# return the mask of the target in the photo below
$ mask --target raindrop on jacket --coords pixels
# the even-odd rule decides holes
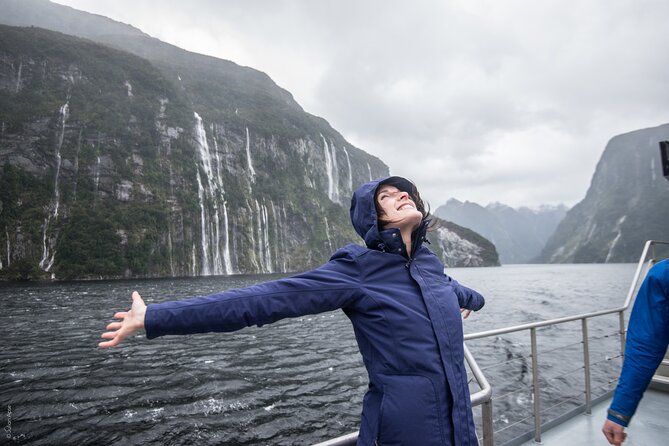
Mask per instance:
[[[351,218],[354,227],[365,241],[366,247],[352,244],[340,249],[321,267],[295,276],[207,296],[149,305],[145,316],[145,329],[149,339],[164,335],[232,331],[254,325],[260,326],[285,318],[342,309],[352,322],[359,348],[369,375],[369,388],[364,397],[358,445],[442,446],[446,445],[473,446],[478,445],[472,415],[464,358],[462,321],[459,308],[479,310],[485,302],[482,296],[445,275],[442,262],[422,244],[428,222],[424,221],[414,234],[411,255],[407,255],[399,229],[378,230],[374,198],[381,179],[363,185],[354,194],[351,205]]]

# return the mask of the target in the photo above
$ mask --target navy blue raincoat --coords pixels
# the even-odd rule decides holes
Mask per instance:
[[[351,217],[355,230],[365,239],[366,247],[351,244],[337,251],[326,264],[314,270],[288,278],[268,282],[245,288],[192,299],[148,305],[144,327],[149,339],[164,335],[232,331],[254,325],[261,326],[284,318],[324,312],[341,308],[352,322],[359,347],[369,375],[369,389],[364,397],[358,445],[396,445],[413,446],[452,445],[473,446],[478,445],[473,421],[463,351],[463,334],[460,308],[479,310],[485,302],[482,296],[445,275],[442,262],[422,244],[428,222],[424,221],[414,234],[411,253],[407,253],[398,228],[379,231],[375,206],[375,193],[381,179],[360,186],[352,198]]]

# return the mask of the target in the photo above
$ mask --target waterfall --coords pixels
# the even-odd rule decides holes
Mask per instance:
[[[52,201],[50,205],[51,211],[45,219],[43,227],[43,254],[41,259],[39,265],[42,270],[47,271],[52,267],[55,257],[55,249],[56,237],[48,237],[48,230],[51,219],[57,218],[60,204],[59,178],[61,163],[61,156],[60,152],[63,145],[66,122],[69,115],[69,97],[68,100],[60,109],[60,131],[57,138],[55,148],[56,168],[54,184],[54,193]]]
[[[171,277],[175,277],[175,272],[173,258],[173,247],[171,233],[171,228],[168,227],[168,241],[169,257],[170,267]]]
[[[208,255],[209,250],[208,247],[208,232],[206,229],[206,222],[204,204],[204,191],[201,180],[199,168],[196,173],[198,188],[198,196],[201,213],[201,238],[202,260],[202,264],[201,275],[210,275]]]
[[[369,162],[367,162],[367,166],[369,175],[369,180],[370,182],[374,180],[373,179],[371,169]]]
[[[214,173],[213,161],[202,119],[197,112],[193,112],[196,121],[195,130],[196,141],[200,158],[197,171],[198,189],[198,194],[201,212],[202,262],[202,275],[224,274],[223,259],[221,252],[221,229],[219,209],[219,203],[223,198],[224,192],[220,170],[220,158],[216,141],[214,140],[215,145],[216,173]],[[206,178],[206,190],[203,185],[200,173],[200,166]],[[211,202],[211,210],[205,208],[205,202]],[[227,223],[225,230],[227,234]]]
[[[338,173],[338,170],[336,156],[336,149],[332,143],[329,146],[324,136],[321,133],[321,138],[323,139],[326,169],[328,180],[328,196],[331,201],[339,203]]]
[[[282,271],[285,272],[289,270],[290,264],[289,262],[290,258],[287,251],[286,242],[286,231],[288,227],[288,220],[286,211],[285,206],[285,202],[282,202],[280,211],[278,212],[279,216],[281,231],[281,239],[282,267]]]
[[[228,275],[234,274],[233,273],[230,254],[230,246],[229,241],[230,235],[228,218],[227,207],[225,200],[223,203],[224,218],[224,222],[225,242],[223,255],[225,266],[225,274]]]
[[[333,196],[332,200],[337,203],[341,202],[340,201],[339,184],[339,172],[337,160],[336,150],[335,146],[330,139],[330,146],[332,167],[333,187]]]
[[[196,251],[195,244],[192,245],[191,258],[191,276],[196,276]]]
[[[267,208],[264,203],[262,206],[263,239],[263,245],[264,253],[263,257],[265,261],[265,271],[270,273],[274,272],[273,269],[269,237],[268,224],[268,217]]]
[[[81,146],[81,139],[83,128],[80,128],[77,143],[77,148],[75,156],[74,165],[74,170],[73,193],[73,201],[76,201],[77,192],[78,178],[79,165],[79,161],[78,157],[80,152]]]
[[[127,96],[129,97],[133,97],[132,88],[132,86],[129,81],[126,80],[124,84],[127,90]]]
[[[330,154],[328,145],[325,139],[321,133],[321,138],[323,139],[325,159],[325,163],[326,171],[328,179],[328,188],[327,193],[331,201],[333,198],[333,185],[332,164],[332,160]]]
[[[6,238],[7,256],[7,267],[9,267],[11,263],[10,246],[10,241],[9,236],[7,230],[5,232]]]
[[[259,272],[265,272],[265,262],[264,258],[265,250],[264,252],[263,233],[262,224],[261,209],[257,200],[255,200],[256,218],[257,227],[256,228],[256,239],[255,250],[257,254],[259,270]]]
[[[270,200],[271,207],[273,220],[273,227],[272,225],[274,243],[275,261],[276,265],[280,268],[279,264],[279,260],[283,254],[285,257],[285,252],[280,249],[279,242],[279,216],[277,215],[276,208],[273,202]],[[281,272],[285,272],[285,268],[281,268]]]
[[[97,196],[99,182],[100,168],[100,156],[96,156],[96,164],[94,174],[94,185],[95,189],[94,191]]]
[[[216,159],[216,175],[218,184],[222,187],[223,181],[222,183],[221,165],[221,161],[217,141],[215,136],[215,132],[212,131],[213,135],[214,135],[213,139],[214,145],[214,152]]]
[[[261,241],[261,228],[259,214],[260,214],[259,207],[257,200],[254,200],[255,207],[253,207],[253,203],[249,203],[252,245],[253,249],[253,261],[258,272],[262,272],[263,262],[262,262],[260,245]]]
[[[19,65],[17,78],[15,90],[15,93],[18,93],[20,90],[21,85],[22,67],[22,60]]]
[[[331,242],[330,234],[330,230],[328,222],[327,216],[324,217],[325,226],[325,230],[329,247],[329,250],[332,254],[333,249],[332,240]]]
[[[353,192],[352,172],[350,160],[348,152],[344,146],[343,149],[347,160],[348,174],[348,187],[349,191]]]
[[[251,182],[255,182],[255,176],[256,174],[252,164],[252,161],[250,151],[250,139],[248,127],[246,127],[246,152],[250,178]]]

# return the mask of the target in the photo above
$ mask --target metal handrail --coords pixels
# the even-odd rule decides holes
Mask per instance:
[[[619,314],[620,355],[624,359],[625,337],[625,322],[624,313],[629,307],[638,287],[643,272],[644,278],[649,268],[655,263],[655,245],[669,245],[669,242],[648,240],[645,244],[631,285],[623,305],[616,308],[523,324],[468,334],[464,336],[465,341],[483,338],[527,330],[530,330],[532,367],[532,375],[534,430],[534,439],[536,443],[541,443],[541,415],[538,358],[536,335],[537,328],[549,326],[580,320],[582,336],[585,385],[586,413],[591,415],[592,401],[590,374],[589,343],[587,321],[591,318],[615,313]],[[482,422],[484,433],[488,430],[492,432],[492,427],[485,424],[493,422],[484,418]],[[652,254],[649,259],[648,252]]]

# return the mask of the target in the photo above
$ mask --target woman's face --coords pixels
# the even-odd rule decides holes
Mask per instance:
[[[383,229],[396,228],[413,231],[419,225],[422,220],[423,216],[421,212],[417,210],[415,204],[407,192],[401,191],[394,186],[388,185],[382,185],[377,192],[376,199],[379,211],[378,219]]]

